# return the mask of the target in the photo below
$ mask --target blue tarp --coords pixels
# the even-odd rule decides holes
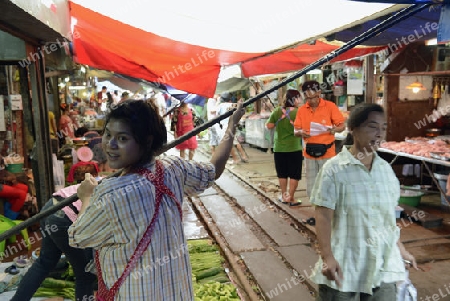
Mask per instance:
[[[419,4],[434,3],[438,2],[443,3],[450,3],[450,0],[442,0],[438,1],[434,0],[350,0],[353,1],[361,2],[376,3],[383,3],[402,4]]]
[[[418,13],[387,29],[378,35],[362,43],[361,45],[371,46],[384,45],[390,45],[401,44],[404,46],[411,42],[430,40],[437,37],[437,26],[439,23],[442,5],[436,5],[425,9]],[[334,34],[328,37],[331,40],[335,40],[347,42],[358,36],[378,24],[383,20],[389,17],[391,15],[388,15],[378,19],[371,20],[362,24]],[[364,1],[365,2],[376,2],[399,3],[403,3],[403,1]],[[412,1],[404,1],[405,3],[416,2]]]
[[[437,40],[439,44],[444,44],[450,42],[450,4],[447,4],[442,7],[441,12],[439,27],[437,35]]]
[[[203,107],[205,105],[206,99],[205,97],[198,95],[194,94],[190,94],[187,92],[180,90],[179,90],[168,85],[165,85],[164,90],[169,94],[175,98],[181,101],[184,100],[184,102],[195,105]]]

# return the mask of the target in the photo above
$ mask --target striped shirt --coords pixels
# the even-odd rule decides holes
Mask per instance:
[[[143,235],[153,216],[155,209],[155,188],[148,180],[137,174],[129,174],[119,177],[104,179],[100,185],[95,188],[90,204],[85,211],[69,229],[69,242],[71,246],[83,248],[91,247],[99,251],[99,258],[102,270],[102,275],[107,287],[110,288],[120,276]],[[162,300],[166,301],[177,300],[193,300],[192,277],[187,244],[179,211],[173,199],[165,194],[161,202],[161,206],[149,247],[138,261],[137,265],[124,282],[116,296],[116,300]],[[215,169],[213,164],[204,162],[186,161],[176,157],[165,157],[160,159],[164,166],[164,184],[172,190],[180,204],[184,195],[195,195],[205,190],[213,184],[215,176]],[[154,160],[148,167],[154,173],[155,167]]]
[[[332,253],[343,270],[343,280],[339,288],[334,281],[328,280],[321,272],[323,264],[322,259],[316,264],[312,279],[318,284],[324,284],[334,289],[344,292],[359,292],[372,294],[372,288],[379,287],[381,283],[392,283],[405,279],[405,268],[397,244],[400,235],[400,231],[396,224],[395,210],[400,194],[399,182],[389,164],[375,153],[371,171],[367,170],[362,163],[351,155],[345,146],[337,156],[328,160],[318,174],[312,192],[311,203],[315,205],[333,209],[334,213],[332,222],[331,243]]]

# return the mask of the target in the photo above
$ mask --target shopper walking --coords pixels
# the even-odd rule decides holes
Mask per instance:
[[[187,133],[193,130],[195,126],[194,123],[194,116],[193,110],[189,107],[187,103],[183,102],[182,103],[179,108],[175,109],[172,119],[172,121],[175,125],[174,126],[174,137],[175,139],[182,136]],[[188,150],[188,156],[189,160],[193,160],[194,155],[197,148],[198,144],[196,137],[197,136],[193,136],[185,141],[177,145],[176,147],[180,152],[180,157],[184,159],[185,157],[186,150]]]
[[[402,258],[412,263],[417,268],[414,257],[406,251],[399,239],[400,231],[396,224],[395,209],[400,196],[400,187],[399,182],[389,163],[377,156],[376,150],[384,139],[387,125],[383,108],[376,104],[362,104],[354,107],[347,122],[353,140],[349,148],[344,147],[338,155],[326,162],[318,174],[312,193],[311,202],[315,206],[317,237],[321,255],[312,279],[319,285],[319,294],[316,300],[324,301],[333,300],[396,300],[396,282],[405,279],[405,268]]]
[[[156,108],[150,103],[138,100],[128,100],[116,106],[106,118],[106,124],[102,143],[112,169],[122,169],[120,176],[104,179],[100,185],[88,174],[78,189],[77,193],[83,203],[78,219],[69,229],[70,245],[81,248],[91,247],[96,250],[96,263],[99,280],[99,298],[106,300],[162,300],[166,301],[193,300],[192,275],[182,221],[182,203],[185,195],[195,195],[210,187],[223,172],[232,147],[232,139],[226,138],[234,136],[237,124],[245,111],[240,103],[230,119],[227,128],[227,136],[222,140],[210,162],[187,161],[175,156],[163,156],[159,159],[154,158],[155,154],[167,141],[167,132],[163,121]]]
[[[299,91],[290,89],[286,93],[284,103],[280,106],[274,109],[269,118],[266,124],[267,129],[275,129],[274,138],[274,157],[275,167],[281,190],[281,195],[278,201],[291,206],[301,205],[301,201],[296,201],[294,197],[295,192],[298,186],[298,183],[301,178],[303,160],[301,138],[294,136],[294,122],[301,99]]]
[[[242,146],[238,141],[237,137],[233,137],[233,145],[236,147],[231,150],[231,155],[233,159],[233,164],[245,163],[249,163],[248,158]],[[219,98],[220,102],[218,106],[218,115],[222,115],[235,107],[236,103],[232,103],[231,94],[228,92],[223,92]],[[227,124],[229,117],[223,120],[219,125],[219,134],[220,140],[225,134],[225,127],[222,126],[222,124]]]
[[[209,144],[211,148],[211,154],[213,155],[216,147],[219,145],[220,141],[220,130],[221,132],[220,125],[217,123],[213,124],[208,130],[209,134]],[[207,111],[207,117],[208,121],[213,119],[217,117],[218,111],[219,99],[218,101],[219,95],[214,95],[214,97],[208,99],[206,107]]]
[[[311,197],[311,192],[315,182],[316,176],[320,169],[326,161],[336,155],[334,142],[335,140],[334,133],[341,132],[345,129],[344,118],[342,114],[334,103],[325,100],[320,97],[321,93],[318,81],[307,81],[302,86],[303,97],[306,102],[303,106],[299,108],[296,117],[294,124],[295,129],[294,134],[298,137],[302,137],[303,141],[307,186],[307,195]]]

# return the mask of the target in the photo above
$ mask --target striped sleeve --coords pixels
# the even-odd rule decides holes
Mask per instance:
[[[165,168],[172,168],[175,173],[180,176],[180,179],[182,182],[184,194],[188,196],[193,196],[198,194],[211,187],[215,180],[215,168],[213,164],[209,162],[198,162],[191,160],[190,161],[184,160],[178,157],[174,157],[170,156],[164,158]]]
[[[91,247],[97,249],[101,246],[107,245],[114,242],[114,238],[111,229],[109,214],[111,210],[112,200],[107,197],[113,197],[112,194],[109,196],[103,192],[103,187],[107,186],[107,183],[103,183],[94,189],[94,193],[91,199],[92,201],[83,214],[79,215],[76,221],[68,228],[69,243],[72,247],[83,248]]]

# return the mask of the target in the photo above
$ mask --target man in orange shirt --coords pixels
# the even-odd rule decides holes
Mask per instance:
[[[309,198],[313,187],[317,173],[326,161],[336,155],[334,142],[335,140],[334,133],[341,132],[345,129],[345,120],[342,114],[334,103],[320,98],[321,92],[318,81],[307,81],[302,86],[302,95],[306,103],[298,109],[294,125],[294,135],[303,138],[303,144],[307,184],[307,194]],[[315,126],[311,131],[311,125]]]

